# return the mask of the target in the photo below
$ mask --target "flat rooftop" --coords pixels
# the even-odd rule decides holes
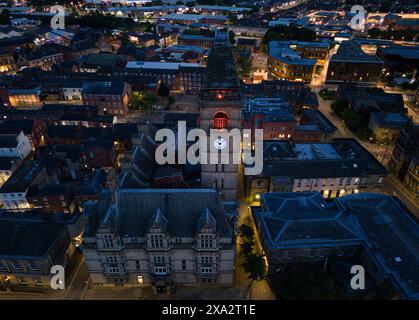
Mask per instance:
[[[133,69],[135,68],[140,69],[160,69],[173,70],[177,70],[181,67],[194,67],[198,68],[202,67],[200,64],[196,63],[189,63],[167,62],[160,62],[138,61],[128,61],[126,68]]]
[[[404,59],[406,59],[419,60],[419,46],[411,46],[413,47],[407,46],[391,46],[387,47],[380,48],[380,49],[384,54],[389,55],[395,55],[399,56]]]
[[[333,55],[330,60],[332,62],[342,62],[365,63],[376,63],[381,64],[384,62],[380,58],[375,55],[369,55],[363,52],[359,45],[354,41],[344,41],[340,46],[336,54]]]
[[[317,159],[330,160],[342,159],[335,147],[331,144],[315,143],[317,144],[295,144],[295,149],[297,160],[313,160]]]
[[[44,164],[39,160],[31,160],[26,163],[20,166],[5,183],[0,189],[0,193],[26,192],[28,188],[44,168]]]
[[[171,13],[173,14],[168,14],[159,18],[162,20],[177,20],[190,21],[194,21],[198,22],[203,19],[212,19],[227,20],[227,17],[224,15],[209,15],[189,14],[185,14]]]

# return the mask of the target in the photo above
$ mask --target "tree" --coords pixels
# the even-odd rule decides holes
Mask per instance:
[[[343,113],[348,107],[348,103],[346,101],[339,99],[335,101],[331,104],[331,109],[339,115]]]
[[[247,255],[242,265],[244,269],[248,274],[249,272],[249,277],[252,281],[253,282],[249,285],[252,285],[254,280],[262,280],[265,276],[265,266],[264,259],[261,255],[255,254],[251,254]]]
[[[162,83],[159,88],[158,91],[158,95],[164,98],[169,96],[170,94],[170,88],[166,85],[163,83]]]
[[[311,41],[316,40],[316,34],[313,30],[301,27],[293,26],[285,26],[279,25],[269,29],[266,33],[263,39],[263,44],[267,44],[271,41],[288,40]]]
[[[10,23],[10,11],[8,9],[4,9],[0,14],[0,25],[9,25]]]
[[[234,45],[235,43],[235,33],[233,31],[229,31],[229,40],[231,45]]]
[[[176,101],[175,97],[173,95],[169,95],[168,100],[168,104],[169,106],[173,105]]]
[[[141,91],[143,92],[133,92],[132,96],[131,105],[133,109],[149,109],[155,104],[157,100],[154,94],[151,93],[146,91]]]
[[[233,24],[237,23],[238,19],[236,14],[230,13],[228,15],[228,21],[232,24]]]
[[[244,224],[242,224],[238,229],[239,234],[242,238],[246,238],[249,239],[254,238],[254,231],[252,227],[248,225]]]
[[[245,257],[253,252],[254,246],[254,241],[249,239],[243,239],[240,244],[240,254]]]

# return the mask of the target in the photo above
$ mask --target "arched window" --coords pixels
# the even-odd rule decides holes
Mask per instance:
[[[226,129],[228,126],[228,115],[224,112],[220,111],[220,112],[215,113],[213,117],[213,127],[218,130]]]

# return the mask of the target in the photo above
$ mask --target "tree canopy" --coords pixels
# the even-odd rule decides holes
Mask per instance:
[[[316,35],[314,31],[306,28],[294,26],[285,26],[279,25],[269,29],[266,33],[263,39],[263,43],[267,45],[270,41],[285,40],[312,41],[316,39]]]

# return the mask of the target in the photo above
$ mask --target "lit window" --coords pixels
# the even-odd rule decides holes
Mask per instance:
[[[214,115],[213,120],[213,127],[218,130],[221,130],[227,128],[228,124],[228,115],[224,112],[218,112]]]

